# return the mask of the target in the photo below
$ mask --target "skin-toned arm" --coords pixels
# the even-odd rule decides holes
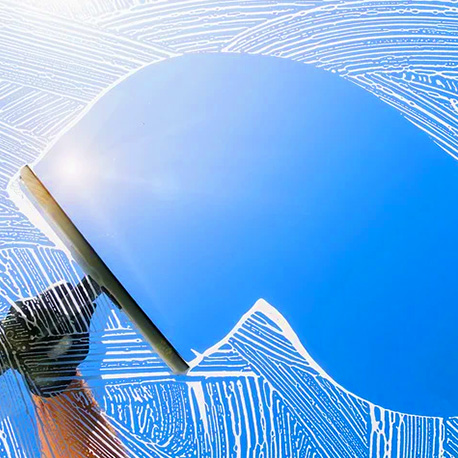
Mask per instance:
[[[78,367],[85,359],[89,352],[90,323],[97,306],[96,299],[102,293],[100,288],[90,277],[86,277],[75,287],[66,282],[55,284],[37,296],[16,301],[10,308],[6,316],[0,323],[0,373],[10,369],[17,370],[23,377],[32,396],[37,418],[39,438],[43,458],[127,458],[127,453],[108,420],[99,407],[91,391],[81,378]]]
[[[36,411],[39,430],[39,437],[43,458],[128,458],[128,455],[108,420],[101,411],[92,393],[83,380],[75,379],[70,385],[66,391],[54,397],[44,398],[34,395],[32,396]]]

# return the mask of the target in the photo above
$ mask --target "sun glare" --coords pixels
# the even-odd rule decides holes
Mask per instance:
[[[67,180],[71,180],[73,182],[82,180],[85,176],[83,164],[76,158],[67,158],[60,166],[60,172],[62,175],[63,179]]]

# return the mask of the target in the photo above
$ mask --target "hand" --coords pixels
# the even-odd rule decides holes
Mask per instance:
[[[7,315],[0,324],[0,354],[3,372],[10,368],[18,370],[23,376],[31,392],[42,397],[49,397],[62,393],[75,378],[78,365],[87,357],[89,349],[89,330],[91,319],[95,310],[95,300],[101,292],[97,284],[87,276],[74,288],[68,282],[54,286],[35,297],[15,302],[11,307]]]

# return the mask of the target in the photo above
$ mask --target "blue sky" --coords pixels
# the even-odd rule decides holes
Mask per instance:
[[[109,92],[76,127],[67,133],[36,168],[40,176],[133,295],[188,360],[192,358],[191,347],[201,352],[223,337],[260,296],[265,298],[286,317],[311,355],[339,383],[356,394],[385,407],[412,413],[434,415],[458,415],[458,347],[456,335],[458,285],[455,279],[457,215],[455,201],[458,189],[458,164],[391,107],[338,76],[300,64],[272,58],[235,55],[195,55],[157,64],[142,70]]]

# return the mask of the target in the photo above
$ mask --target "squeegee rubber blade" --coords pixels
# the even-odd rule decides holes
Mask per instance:
[[[92,277],[109,296],[128,316],[159,355],[176,374],[184,374],[189,370],[189,366],[172,345],[124,287],[96,252],[29,166],[24,166],[20,172],[20,181],[29,198],[47,222],[56,233],[85,272]]]

